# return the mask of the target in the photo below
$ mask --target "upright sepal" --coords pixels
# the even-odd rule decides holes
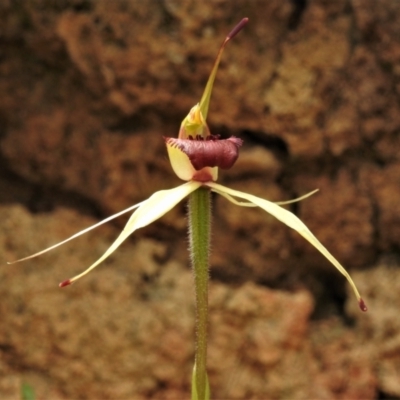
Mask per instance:
[[[206,122],[213,86],[219,65],[224,48],[227,43],[240,32],[240,30],[248,23],[248,18],[243,18],[231,31],[227,36],[221,46],[215,61],[200,102],[194,106],[186,117],[182,122],[179,134],[179,139],[186,139],[190,136],[195,137],[199,136],[205,139],[210,133]]]
[[[165,138],[171,164],[174,171],[178,177],[184,180],[194,180],[200,182],[216,181],[218,174],[218,167],[225,169],[232,167],[238,157],[238,152],[239,148],[242,144],[242,140],[234,137],[224,140],[219,140],[219,137],[211,134],[206,121],[213,86],[223,50],[228,41],[238,34],[243,27],[247,24],[249,18],[244,18],[232,30],[225,39],[220,48],[200,102],[192,108],[181,124],[178,139]]]

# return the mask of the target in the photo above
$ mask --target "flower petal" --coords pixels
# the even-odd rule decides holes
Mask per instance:
[[[228,194],[222,192],[218,192],[221,196],[226,198],[231,202],[234,204],[244,207],[256,207],[259,205],[249,202],[242,202],[238,201]],[[307,198],[316,193],[320,189],[316,189],[298,198],[297,198],[285,201],[274,202],[275,204],[280,205],[290,204],[292,203],[301,201]]]
[[[280,205],[284,205],[291,204],[297,202],[299,202],[313,195],[320,190],[318,189],[316,189],[304,195],[294,199],[284,201],[274,202],[275,204]]]
[[[166,143],[169,157],[173,170],[180,179],[188,181],[194,179],[192,180],[202,181],[217,180],[218,176],[218,167],[207,167],[203,168],[199,171],[196,171],[190,160],[188,155],[184,152],[177,146],[174,143],[174,141],[179,139],[165,138]]]
[[[160,191],[153,194],[150,198],[143,202],[137,210],[133,214],[128,221],[124,229],[114,242],[100,258],[86,270],[80,274],[59,284],[61,287],[67,286],[88,273],[101,263],[110,255],[136,230],[148,225],[161,217],[174,207],[178,203],[192,192],[201,186],[201,184],[197,182],[188,182],[173,189]]]
[[[30,259],[34,258],[54,249],[92,230],[120,216],[137,208],[143,204],[143,202],[138,203],[138,204],[131,206],[126,209],[115,214],[89,227],[82,230],[68,238],[47,248],[36,253],[32,255],[13,261],[6,263],[10,265]]]
[[[345,269],[317,239],[307,227],[299,218],[289,211],[272,202],[266,200],[246,193],[234,190],[212,182],[207,182],[206,186],[210,187],[213,191],[221,195],[226,194],[247,200],[255,204],[291,228],[295,230],[314,246],[317,249],[346,277],[352,288],[358,300],[360,308],[365,312],[367,309],[351,277]],[[241,205],[238,201],[236,204]],[[226,195],[225,197],[229,199]]]

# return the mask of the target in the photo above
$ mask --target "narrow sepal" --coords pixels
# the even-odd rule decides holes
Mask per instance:
[[[228,41],[229,40],[234,38],[243,28],[248,22],[250,20],[247,18],[243,18],[231,31],[227,36]]]
[[[200,110],[202,115],[205,120],[207,119],[208,112],[211,95],[213,86],[221,58],[225,45],[234,37],[238,34],[247,23],[249,18],[244,18],[232,29],[228,35],[224,40],[220,48],[215,61],[205,89],[199,104]]]
[[[140,204],[141,205],[132,215],[121,233],[114,242],[102,256],[86,270],[80,274],[70,279],[63,282],[60,287],[62,287],[72,283],[88,273],[96,267],[108,257],[136,230],[148,225],[161,217],[174,207],[178,203],[192,192],[201,186],[201,183],[195,182],[188,182],[173,189],[160,191],[155,193],[148,199]]]
[[[368,309],[363,299],[361,297],[359,300],[359,305],[360,309],[364,312],[366,312]]]
[[[221,194],[226,194],[252,202],[288,226],[296,231],[314,246],[319,251],[346,277],[356,296],[360,306],[363,311],[366,311],[366,307],[364,302],[361,297],[355,284],[348,272],[319,241],[299,218],[289,211],[270,201],[254,196],[253,195],[228,188],[210,181],[207,185],[215,192]]]
[[[297,202],[299,202],[309,197],[319,191],[319,189],[316,189],[300,197],[294,199],[283,201],[274,202],[275,204],[280,205],[284,205],[291,204]],[[234,204],[244,207],[259,207],[255,204],[250,202],[242,202],[238,201],[231,196],[226,193],[220,192],[218,193],[223,197],[227,198],[228,200]]]
[[[64,281],[59,284],[60,289],[61,288],[71,285],[72,283],[70,279],[68,279]]]
[[[115,214],[81,231],[62,241],[51,246],[32,255],[13,261],[7,263],[8,265],[28,260],[39,256],[60,246],[86,233],[112,220],[118,217],[139,207],[143,202],[138,203],[138,204],[131,206],[126,209]]]

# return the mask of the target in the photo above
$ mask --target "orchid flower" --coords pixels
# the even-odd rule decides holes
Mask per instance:
[[[354,292],[362,311],[366,312],[367,308],[348,272],[320,242],[300,219],[280,205],[302,200],[316,192],[315,191],[293,200],[277,203],[272,202],[241,191],[231,189],[217,183],[218,169],[230,169],[237,160],[243,141],[235,136],[225,139],[211,133],[206,122],[213,85],[224,47],[247,24],[248,19],[244,17],[227,36],[221,46],[200,102],[193,107],[181,124],[178,138],[164,137],[173,172],[186,183],[175,188],[156,192],[147,199],[107,218],[100,222],[79,232],[67,239],[33,255],[8,263],[10,264],[30,259],[45,253],[111,220],[131,211],[135,210],[122,231],[104,254],[88,268],[81,273],[60,283],[61,288],[73,283],[94,269],[108,257],[135,231],[150,224],[160,218],[185,198],[189,196],[189,222],[190,244],[195,277],[197,329],[196,356],[192,384],[192,399],[209,398],[209,388],[206,370],[208,301],[207,299],[209,230],[210,224],[210,193],[215,192],[234,204],[243,207],[259,207],[299,233],[328,259],[348,281]]]
[[[259,207],[299,233],[317,249],[346,277],[358,300],[361,310],[366,311],[367,309],[351,277],[345,269],[318,240],[301,220],[290,212],[279,205],[301,200],[315,192],[310,193],[297,199],[286,202],[275,203],[244,192],[234,190],[216,183],[218,176],[218,168],[225,169],[231,168],[237,159],[243,141],[236,137],[221,139],[216,135],[210,133],[206,120],[213,86],[222,53],[225,46],[247,23],[248,19],[244,18],[226,37],[220,49],[204,92],[200,102],[192,108],[186,118],[182,121],[178,138],[164,138],[172,168],[178,177],[187,182],[173,189],[158,191],[147,199],[107,218],[98,223],[75,234],[69,238],[46,249],[27,257],[7,263],[11,264],[27,260],[43,254],[103,224],[124,214],[136,209],[118,237],[105,253],[94,263],[82,273],[60,283],[60,287],[70,285],[94,269],[108,257],[136,230],[146,226],[157,220],[169,211],[182,200],[201,187],[206,188],[222,196],[236,205],[246,207]],[[245,200],[245,202],[238,201],[237,199]]]

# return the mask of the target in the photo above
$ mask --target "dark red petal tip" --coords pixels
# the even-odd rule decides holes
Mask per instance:
[[[66,280],[60,283],[59,286],[61,288],[65,287],[71,284],[72,283],[70,279],[69,279],[67,280]]]
[[[368,309],[363,299],[361,297],[359,300],[359,306],[361,310],[361,311],[366,312]]]
[[[227,36],[228,41],[229,40],[235,37],[243,28],[248,22],[250,20],[247,18],[243,18],[231,31]]]

